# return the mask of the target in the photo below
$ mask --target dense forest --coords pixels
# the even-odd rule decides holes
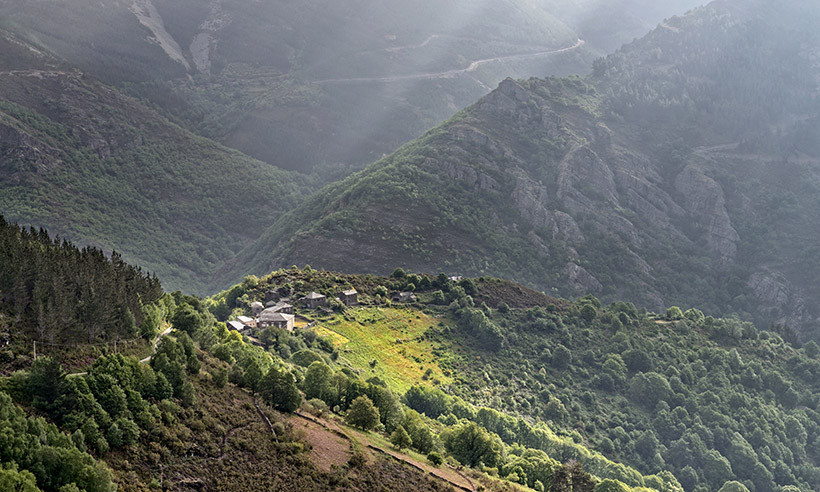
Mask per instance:
[[[159,319],[150,319],[163,293],[159,280],[154,276],[124,262],[120,255],[114,252],[109,256],[99,249],[90,247],[80,249],[68,241],[57,237],[51,238],[45,229],[23,228],[8,222],[0,215],[0,317],[0,325],[18,337],[52,343],[91,343],[110,340],[137,338],[140,334],[140,326],[153,323],[151,330],[157,329]]]

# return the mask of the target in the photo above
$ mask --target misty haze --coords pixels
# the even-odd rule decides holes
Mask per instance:
[[[820,15],[820,4],[809,0],[303,0],[7,0],[0,10],[0,491],[257,491],[820,492]]]

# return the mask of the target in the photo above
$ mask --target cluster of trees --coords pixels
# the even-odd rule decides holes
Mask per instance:
[[[14,321],[15,331],[41,341],[71,343],[136,338],[144,321],[151,325],[153,318],[144,313],[158,309],[155,305],[163,295],[159,281],[139,268],[127,265],[115,251],[109,259],[101,250],[89,247],[78,249],[68,241],[50,237],[45,230],[26,229],[7,222],[0,215],[0,291],[4,293],[0,298],[0,309],[9,313]]]
[[[27,417],[22,409],[15,404],[7,393],[0,391],[0,456],[0,489],[11,491],[36,492],[42,490],[67,492],[84,490],[90,492],[112,492],[116,490],[110,471],[103,463],[97,461],[85,451],[84,441],[68,435],[41,417]]]
[[[482,465],[493,468],[502,477],[539,489],[538,481],[547,490],[560,490],[558,483],[550,478],[556,471],[576,462],[589,472],[599,477],[617,481],[629,487],[651,487],[661,491],[680,491],[681,487],[675,477],[668,472],[645,476],[633,468],[611,461],[600,454],[590,451],[585,445],[570,438],[558,435],[550,426],[543,422],[529,423],[522,418],[513,416],[488,407],[476,407],[460,398],[448,395],[439,389],[414,386],[405,393],[404,401],[409,407],[446,426],[439,436],[446,450],[463,464],[470,466]],[[560,405],[561,412],[566,412],[559,400],[553,399],[551,404]]]
[[[790,486],[813,491],[820,482],[820,350],[813,341],[800,348],[788,344],[776,333],[756,331],[751,324],[732,319],[713,319],[694,309],[671,309],[663,316],[652,315],[623,302],[603,307],[594,297],[581,298],[567,309],[526,309],[482,310],[489,320],[504,330],[505,341],[500,352],[482,352],[485,364],[461,363],[455,368],[461,375],[449,390],[465,399],[523,416],[538,417],[551,423],[542,429],[562,435],[558,441],[588,442],[609,457],[633,466],[643,473],[673,472],[687,492],[713,490],[734,479],[753,492],[774,492]],[[470,415],[455,415],[479,423],[501,438],[546,451],[554,459],[576,458],[597,476],[611,477],[584,457],[567,454],[569,450],[528,440],[533,433],[513,419],[488,418],[490,409],[481,409],[474,420]],[[435,394],[421,400],[415,391],[407,395],[408,405],[435,417],[448,411],[446,394]],[[623,476],[610,476],[630,485],[640,485]],[[561,431],[568,424],[578,431]]]
[[[63,429],[71,434],[74,441],[84,451],[88,449],[102,455],[111,449],[133,444],[144,434],[159,438],[161,423],[173,420],[173,414],[178,411],[177,402],[186,408],[195,404],[193,387],[186,374],[199,372],[199,362],[194,352],[194,343],[183,333],[179,341],[163,338],[150,365],[141,364],[135,359],[116,354],[98,358],[84,376],[68,377],[58,363],[47,357],[39,358],[28,371],[15,373],[10,380],[8,391],[18,401],[29,405],[46,415]]]

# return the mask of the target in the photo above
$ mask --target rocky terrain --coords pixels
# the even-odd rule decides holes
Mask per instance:
[[[782,324],[806,334],[817,334],[817,313],[805,304],[817,291],[808,274],[817,255],[817,190],[820,179],[820,156],[800,142],[817,115],[815,104],[804,104],[800,117],[795,114],[800,101],[811,101],[818,74],[810,56],[818,40],[791,20],[805,13],[801,4],[773,13],[766,2],[740,7],[731,2],[718,2],[668,23],[598,64],[589,78],[504,80],[496,90],[448,122],[362,172],[331,187],[274,226],[266,236],[245,251],[234,268],[250,265],[260,270],[293,263],[351,271],[384,270],[398,263],[415,270],[512,277],[538,288],[572,296],[592,292],[607,299],[624,298],[654,309],[675,304],[704,306],[711,313],[736,313],[763,326]],[[743,78],[724,89],[721,81],[738,79],[729,62],[760,66],[763,78],[753,87]],[[776,86],[777,70],[790,70],[798,81],[776,104],[767,96]],[[755,50],[738,54],[737,37],[757,36]],[[771,114],[767,121],[751,118],[730,126],[727,121],[743,113]],[[804,50],[788,56],[783,36],[800,39]],[[756,21],[758,12],[766,12],[771,22],[764,27]],[[715,114],[696,110],[717,101]],[[710,53],[693,60],[688,51]]]

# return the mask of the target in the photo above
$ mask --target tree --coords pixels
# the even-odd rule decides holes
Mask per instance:
[[[820,347],[818,347],[817,343],[811,340],[805,344],[803,348],[807,356],[811,358],[818,358],[818,355],[820,355]]]
[[[640,372],[631,379],[629,390],[630,394],[634,401],[642,405],[648,409],[653,409],[659,401],[666,400],[672,392],[671,387],[665,376],[654,372],[650,372],[645,374]]]
[[[545,408],[545,417],[557,423],[561,423],[568,417],[568,413],[563,403],[559,399],[552,395],[550,395],[549,400]]]
[[[597,492],[629,492],[630,489],[621,482],[616,480],[609,479],[605,479],[596,485],[594,491]]]
[[[584,304],[579,313],[580,317],[587,322],[591,322],[596,318],[597,314],[597,310],[593,305],[589,304]]]
[[[496,466],[501,458],[502,446],[499,438],[493,435],[473,422],[469,422],[458,427],[450,433],[444,436],[445,446],[448,452],[461,463],[467,466],[475,467],[481,463],[491,467]]]
[[[622,356],[625,363],[630,372],[634,373],[641,372],[645,373],[651,371],[653,365],[651,357],[644,351],[640,349],[631,349],[624,352]]]
[[[278,410],[285,412],[293,412],[301,405],[302,397],[296,386],[294,378],[292,374],[283,368],[279,369],[272,367],[259,383],[259,393],[266,402]]]
[[[172,318],[172,323],[174,328],[185,332],[190,335],[193,335],[204,323],[199,312],[189,304],[185,303],[178,306]]]
[[[33,364],[26,380],[25,386],[25,390],[27,394],[31,399],[32,406],[36,408],[50,413],[58,402],[59,397],[66,392],[66,384],[65,373],[59,363],[48,357],[40,357]]]
[[[308,366],[302,385],[307,399],[318,398],[330,404],[334,398],[334,389],[332,384],[333,372],[331,368],[323,362],[319,361],[315,361]]]
[[[677,306],[673,306],[668,308],[666,314],[666,318],[669,320],[678,320],[683,319],[684,315],[681,309]]]
[[[258,390],[258,386],[260,381],[262,377],[262,371],[257,361],[256,360],[252,360],[245,369],[244,373],[245,377],[245,383],[254,393]]]
[[[370,399],[366,395],[362,395],[353,400],[348,410],[346,421],[349,424],[364,430],[370,430],[379,424],[380,418],[379,412]]]
[[[403,426],[399,425],[390,436],[390,441],[396,448],[400,450],[408,447],[412,445],[412,441],[409,435]]]
[[[9,465],[3,465],[0,469],[0,490],[23,492],[40,492],[40,489],[36,485],[36,478],[32,473],[26,470],[18,471],[17,466],[14,462]]]
[[[718,492],[749,492],[747,487],[741,483],[736,481],[727,481],[719,490]]]
[[[572,360],[572,355],[569,349],[563,345],[558,345],[554,351],[551,360],[552,365],[556,368],[560,370],[564,370],[568,368]]]

